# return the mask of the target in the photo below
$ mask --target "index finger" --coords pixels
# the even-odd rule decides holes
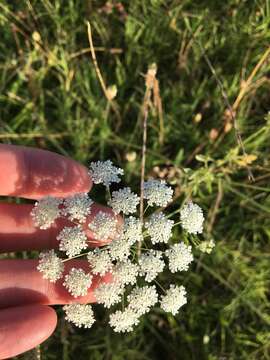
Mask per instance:
[[[49,151],[27,147],[11,145],[0,144],[0,195],[11,196],[15,196],[32,199],[38,199],[48,195],[59,197],[66,197],[76,193],[88,192],[92,186],[92,182],[86,168],[82,165],[71,159]]]

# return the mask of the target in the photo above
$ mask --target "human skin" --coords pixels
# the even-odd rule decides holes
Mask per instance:
[[[93,283],[86,296],[73,299],[59,281],[56,283],[52,283],[42,278],[41,274],[36,269],[38,260],[2,259],[0,263],[0,359],[6,359],[17,355],[33,348],[48,338],[53,332],[57,323],[56,311],[48,305],[67,304],[73,302],[87,303],[95,301],[93,290],[102,281],[107,282],[111,280],[108,275],[101,277],[94,277]],[[48,195],[59,197],[67,197],[76,193],[89,192],[92,186],[92,182],[85,167],[70,159],[54,153],[38,149],[0,144],[0,195],[25,198],[36,200]],[[39,250],[57,248],[56,236],[66,223],[62,220],[55,223],[53,227],[47,230],[35,229],[30,213],[34,204],[22,204],[8,203],[3,200],[0,204],[0,252],[5,253],[26,250]],[[85,260],[69,260],[65,266],[65,273],[72,267],[80,267],[90,272],[89,266]],[[111,210],[95,203],[86,223],[86,227],[98,210],[110,212]],[[86,231],[90,245],[97,246],[104,244],[104,242],[97,243],[91,236],[91,231]]]

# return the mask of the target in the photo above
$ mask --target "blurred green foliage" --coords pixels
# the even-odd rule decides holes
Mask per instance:
[[[150,112],[146,174],[163,176],[175,186],[177,196],[173,206],[175,211],[186,197],[190,196],[203,207],[207,220],[204,238],[214,238],[216,246],[211,255],[196,254],[196,261],[189,273],[177,275],[177,280],[187,286],[189,302],[176,318],[156,310],[144,319],[133,333],[126,335],[113,334],[107,323],[107,315],[97,306],[98,322],[91,331],[75,329],[61,319],[54,335],[41,346],[42,359],[113,360],[171,359],[198,360],[270,359],[269,307],[270,257],[269,138],[270,132],[269,59],[266,55],[270,38],[270,4],[268,0],[168,0],[124,1],[34,0],[10,1],[0,0],[0,138],[1,142],[45,148],[70,156],[86,164],[91,160],[110,158],[126,170],[126,181],[134,188],[140,183],[141,111],[144,93],[144,76],[150,63],[157,63],[160,95],[162,101],[164,130],[154,103]],[[86,21],[91,22],[97,59],[106,84],[117,86],[118,92],[114,102],[118,112],[109,105],[101,89],[91,58],[87,36]],[[231,118],[216,80],[217,75],[220,79],[234,110],[248,156],[244,157],[237,144]],[[246,164],[251,168],[256,181],[248,182]],[[216,71],[214,77],[204,57],[202,48]]]

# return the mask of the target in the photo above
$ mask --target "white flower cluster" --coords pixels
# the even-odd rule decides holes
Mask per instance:
[[[162,180],[151,179],[146,182],[144,182],[144,198],[148,200],[148,205],[151,206],[155,205],[159,206],[164,207],[168,205],[168,203],[172,201],[173,191],[173,189],[167,185],[165,181],[163,180]]]
[[[105,212],[101,211],[99,211],[94,218],[88,225],[89,229],[93,232],[95,239],[105,241],[115,236],[117,229],[117,220],[111,215]]]
[[[108,161],[100,162],[102,161],[93,162],[90,164],[90,168],[89,173],[92,180],[95,184],[100,184],[100,183],[108,187],[109,186],[114,182],[119,184],[120,180],[119,175],[123,175],[124,172],[123,169],[115,167],[110,160],[106,160]]]
[[[155,213],[149,217],[148,221],[144,224],[151,238],[151,240],[153,244],[160,243],[168,243],[169,240],[172,235],[172,228],[174,223],[172,220],[168,220],[164,214],[160,212],[161,213]]]
[[[91,305],[79,304],[71,304],[69,305],[65,305],[63,308],[66,314],[65,319],[70,322],[71,322],[78,327],[90,328],[93,324],[95,322],[94,313],[92,308]]]
[[[44,279],[46,279],[50,281],[51,282],[55,282],[61,278],[63,274],[64,270],[64,265],[62,261],[56,254],[53,250],[48,250],[50,251],[40,253],[39,258],[39,264],[37,268],[42,274]]]
[[[183,242],[171,243],[173,227],[177,224],[166,215],[163,209],[155,209],[146,219],[135,215],[141,198],[126,187],[112,192],[108,204],[112,210],[92,211],[93,202],[86,193],[77,194],[65,199],[56,199],[49,196],[36,203],[31,212],[35,225],[41,229],[47,229],[52,226],[57,218],[62,217],[68,221],[57,223],[56,227],[62,223],[69,224],[60,229],[57,238],[59,246],[58,250],[67,257],[62,259],[53,249],[40,254],[39,262],[37,269],[41,272],[44,279],[53,282],[61,280],[63,287],[75,298],[91,294],[99,304],[109,308],[121,302],[121,308],[111,313],[109,323],[116,332],[129,332],[139,323],[139,318],[148,312],[159,303],[161,309],[176,315],[181,307],[187,302],[186,289],[181,285],[176,284],[160,285],[159,281],[164,279],[159,275],[165,271],[173,273],[187,271],[193,259],[192,247]],[[150,179],[144,183],[143,196],[146,201],[145,214],[149,212],[151,207],[156,206],[164,208],[172,201],[173,191],[164,180]],[[119,183],[123,170],[114,166],[111,161],[100,161],[91,163],[89,173],[93,182],[105,186],[109,195],[112,182]],[[192,234],[202,233],[204,217],[201,208],[197,205],[190,202],[180,212],[180,220],[183,229]],[[64,306],[67,320],[79,327],[90,328],[95,321],[92,306],[78,303]],[[64,262],[86,254],[87,261],[83,268],[74,266],[64,276]],[[199,249],[209,254],[213,246],[213,241],[200,243]],[[87,237],[93,238],[102,245],[100,248],[88,249],[89,243]],[[163,285],[167,290],[163,291]]]
[[[203,229],[203,226],[204,218],[202,210],[198,205],[193,203],[194,202],[190,202],[184,206],[180,213],[180,218],[182,225],[183,228],[189,233],[193,234],[202,233]]]
[[[162,253],[163,252],[159,251],[150,250],[150,251],[145,253],[141,255],[138,261],[140,268],[140,274],[141,276],[145,276],[145,281],[150,282],[152,282],[158,275],[158,274],[162,272],[165,266],[165,264],[163,260],[162,259]]]
[[[140,199],[138,195],[132,193],[130,188],[126,187],[117,191],[113,191],[112,194],[112,198],[109,204],[112,208],[114,212],[118,214],[122,212],[123,214],[127,215],[131,213],[135,213],[136,212],[136,208],[139,203]]]
[[[44,230],[50,228],[50,227],[60,215],[61,214],[60,205],[62,204],[62,200],[57,198],[54,198],[50,196],[48,196],[35,203],[35,205],[31,212],[31,215],[33,219],[35,226],[39,228]]]
[[[170,286],[169,290],[167,290],[166,294],[161,297],[160,307],[166,312],[170,312],[174,315],[176,315],[179,310],[183,305],[187,303],[186,292],[185,288],[182,286],[170,285]]]
[[[84,223],[86,221],[86,217],[90,214],[91,210],[91,206],[94,202],[89,198],[88,194],[83,193],[81,194],[76,194],[73,196],[65,199],[63,204],[64,208],[62,212],[65,217],[66,215],[68,219],[72,221],[76,220],[80,223]]]
[[[193,261],[193,256],[191,250],[192,250],[191,246],[188,246],[183,243],[178,243],[170,247],[170,249],[166,250],[165,253],[169,260],[169,268],[172,273],[174,273],[178,271],[187,271],[190,263]]]
[[[93,276],[90,274],[85,273],[83,269],[72,268],[69,273],[69,274],[65,275],[65,281],[62,283],[71,294],[71,295],[75,297],[83,296],[87,295],[88,290],[92,284],[92,280]]]
[[[60,243],[59,244],[59,250],[66,252],[67,257],[73,257],[81,253],[81,251],[87,248],[87,239],[86,235],[82,229],[81,226],[75,226],[73,227],[64,227],[57,237],[57,239]]]

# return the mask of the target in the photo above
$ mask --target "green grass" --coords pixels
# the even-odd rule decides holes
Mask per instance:
[[[150,112],[146,172],[149,176],[162,171],[175,186],[178,195],[174,207],[178,208],[183,200],[191,194],[194,200],[201,205],[208,216],[204,238],[214,238],[216,246],[211,255],[196,254],[196,262],[188,273],[177,275],[177,279],[187,287],[189,300],[180,315],[175,318],[155,310],[141,322],[135,332],[124,336],[114,335],[107,324],[107,315],[100,310],[97,323],[92,331],[77,330],[61,320],[54,335],[41,346],[42,359],[111,359],[115,360],[156,359],[199,360],[270,359],[269,309],[270,257],[269,139],[270,133],[269,58],[259,66],[236,110],[237,123],[242,135],[246,151],[251,157],[251,166],[255,181],[249,183],[244,158],[237,144],[233,128],[228,131],[231,122],[223,96],[202,52],[203,48],[222,83],[231,104],[235,102],[245,82],[267,50],[270,38],[270,3],[266,0],[245,0],[121,1],[127,15],[114,8],[109,15],[104,9],[105,1],[49,1],[0,1],[1,42],[0,47],[0,137],[2,142],[44,148],[70,156],[86,164],[91,160],[110,158],[125,169],[127,182],[136,189],[140,181],[141,109],[144,93],[144,75],[152,62],[157,64],[164,119],[164,142],[159,141],[161,129],[157,111],[153,108]],[[108,85],[117,84],[118,94],[115,100],[120,117],[109,107],[100,87],[89,52],[84,52],[88,47],[86,22],[91,21],[94,43],[101,72]],[[137,156],[131,163],[127,159],[127,154],[135,151]],[[219,136],[213,140],[214,128]]]

